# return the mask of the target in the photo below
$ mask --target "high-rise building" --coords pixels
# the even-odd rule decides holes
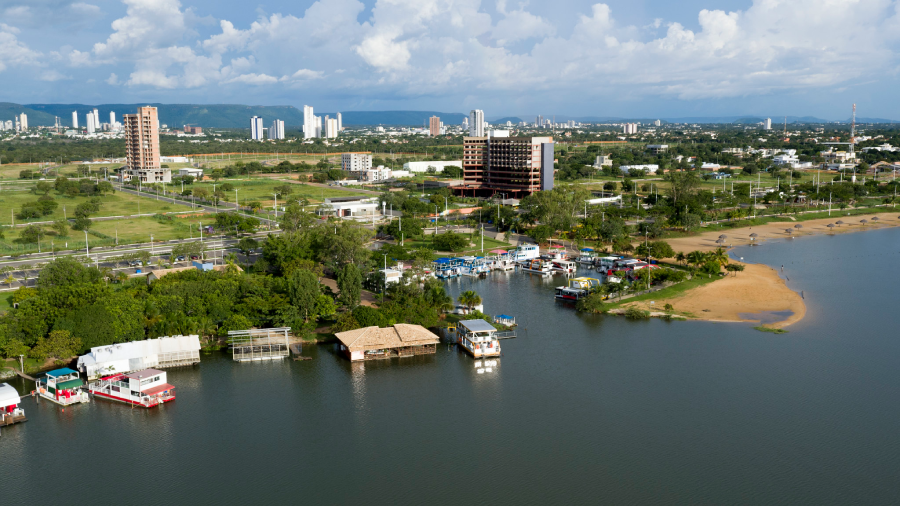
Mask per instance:
[[[772,122],[771,118],[767,118],[765,121],[765,130],[771,130],[772,128]]]
[[[27,116],[24,112],[19,115],[19,119],[20,129],[22,131],[24,131],[28,129],[28,120]]]
[[[86,116],[86,126],[88,134],[93,134],[96,130],[94,118],[94,112],[88,112]]]
[[[346,171],[355,172],[367,171],[372,168],[372,154],[344,153],[342,155],[342,169]]]
[[[94,108],[93,111],[94,127],[95,131],[100,130],[100,126],[99,113],[98,109]]]
[[[277,119],[275,119],[271,126],[269,130],[269,138],[271,139],[284,140],[284,121]]]
[[[544,120],[542,116],[543,115],[538,115],[536,119],[535,126],[538,128],[543,128],[544,126]]]
[[[661,126],[661,120],[658,119],[654,121],[654,126],[659,127]]]
[[[109,116],[109,123],[111,126],[111,127],[115,125],[116,123],[115,113],[114,111],[110,111]]]
[[[336,138],[338,135],[338,123],[336,118],[328,118],[326,115],[325,128],[325,138]]]
[[[313,107],[304,105],[304,119],[303,128],[304,138],[307,139],[318,137],[316,133],[316,121]]]
[[[636,123],[626,123],[623,127],[623,133],[626,134],[636,134],[638,130],[638,124]]]
[[[320,116],[315,116],[315,133],[314,137],[319,138],[321,138],[323,133],[323,128],[322,117]]]
[[[464,185],[458,189],[464,193],[468,190],[485,194],[505,193],[511,196],[526,196],[538,191],[552,189],[554,180],[554,145],[552,137],[509,137],[505,131],[499,131],[489,137],[464,137],[463,175]]]
[[[485,133],[484,123],[485,124],[483,111],[475,109],[470,112],[469,119],[469,129],[470,137],[484,137]]]
[[[254,115],[251,119],[251,139],[260,141],[264,139],[264,135],[263,118]]]
[[[78,127],[78,115],[77,111],[73,111],[72,114],[72,125],[73,129],[77,129]]]
[[[465,117],[462,122],[462,128],[464,131],[468,131],[469,129],[469,121],[468,117]]]
[[[440,135],[441,131],[441,123],[440,118],[436,116],[432,116],[429,120],[429,131],[431,136],[435,136]]]
[[[337,113],[336,115],[337,125],[338,132],[341,132],[343,128],[342,127],[342,115],[341,113]]]
[[[126,147],[126,165],[122,178],[146,183],[171,182],[171,170],[166,168],[161,168],[160,160],[158,112],[156,107],[147,106],[138,108],[137,114],[129,114],[123,115]]]

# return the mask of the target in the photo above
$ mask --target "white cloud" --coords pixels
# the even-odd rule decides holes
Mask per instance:
[[[306,80],[320,79],[324,76],[324,72],[320,71],[316,71],[308,69],[300,69],[295,72],[291,77],[295,79]],[[335,72],[341,72],[339,70]]]
[[[120,82],[116,73],[111,73],[109,77],[105,82],[108,84],[112,85],[116,85],[120,84]]]
[[[40,73],[40,80],[50,82],[69,79],[71,78],[55,70],[51,69],[49,70],[45,70]]]
[[[32,50],[25,44],[19,41],[17,35],[21,32],[16,28],[0,22],[0,73],[11,66],[34,65],[38,64],[41,57],[40,53]]]
[[[273,84],[278,82],[280,78],[264,74],[257,74],[251,73],[249,74],[243,74],[225,81],[227,83],[239,83],[255,85]]]

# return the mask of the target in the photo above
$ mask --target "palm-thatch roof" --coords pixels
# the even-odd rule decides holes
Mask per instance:
[[[382,328],[375,326],[368,327],[342,332],[335,334],[338,340],[352,352],[372,350],[379,350],[415,346],[438,344],[439,340],[437,336],[420,325],[404,324],[397,324],[392,327]]]

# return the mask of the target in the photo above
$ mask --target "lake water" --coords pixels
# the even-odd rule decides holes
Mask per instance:
[[[313,361],[238,364],[224,355],[204,356],[200,367],[168,371],[179,398],[158,410],[143,410],[103,401],[63,409],[48,402],[24,401],[29,422],[2,429],[0,440],[0,501],[42,504],[256,504],[293,502],[339,504],[614,504],[733,503],[803,504],[896,503],[900,490],[900,383],[897,305],[900,268],[900,228],[863,233],[773,241],[733,252],[749,261],[784,267],[791,288],[804,291],[808,316],[782,335],[758,332],[751,325],[697,322],[629,321],[621,317],[581,315],[553,299],[553,288],[562,278],[544,281],[524,274],[495,274],[486,280],[459,280],[448,283],[454,295],[470,287],[484,296],[486,313],[515,315],[521,336],[503,342],[503,355],[491,372],[477,373],[474,360],[443,344],[436,355],[352,365],[331,346],[306,347]],[[17,380],[12,383],[27,391],[33,387]]]

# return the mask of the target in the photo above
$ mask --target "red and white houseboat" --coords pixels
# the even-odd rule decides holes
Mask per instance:
[[[19,407],[21,400],[18,391],[13,387],[6,383],[0,383],[0,426],[4,426],[26,421],[24,410]]]
[[[577,268],[577,263],[572,261],[566,260],[553,260],[551,266],[553,273],[562,273],[567,275],[576,273]]]
[[[45,376],[38,379],[36,383],[38,395],[57,404],[64,406],[86,402],[89,402],[89,397],[87,393],[83,391],[84,382],[80,377],[77,371],[67,368],[63,368],[47,372]]]
[[[175,396],[174,386],[167,383],[166,372],[153,369],[145,369],[127,374],[119,374],[103,377],[99,380],[89,384],[88,389],[92,395],[111,400],[149,408],[174,400]]]

